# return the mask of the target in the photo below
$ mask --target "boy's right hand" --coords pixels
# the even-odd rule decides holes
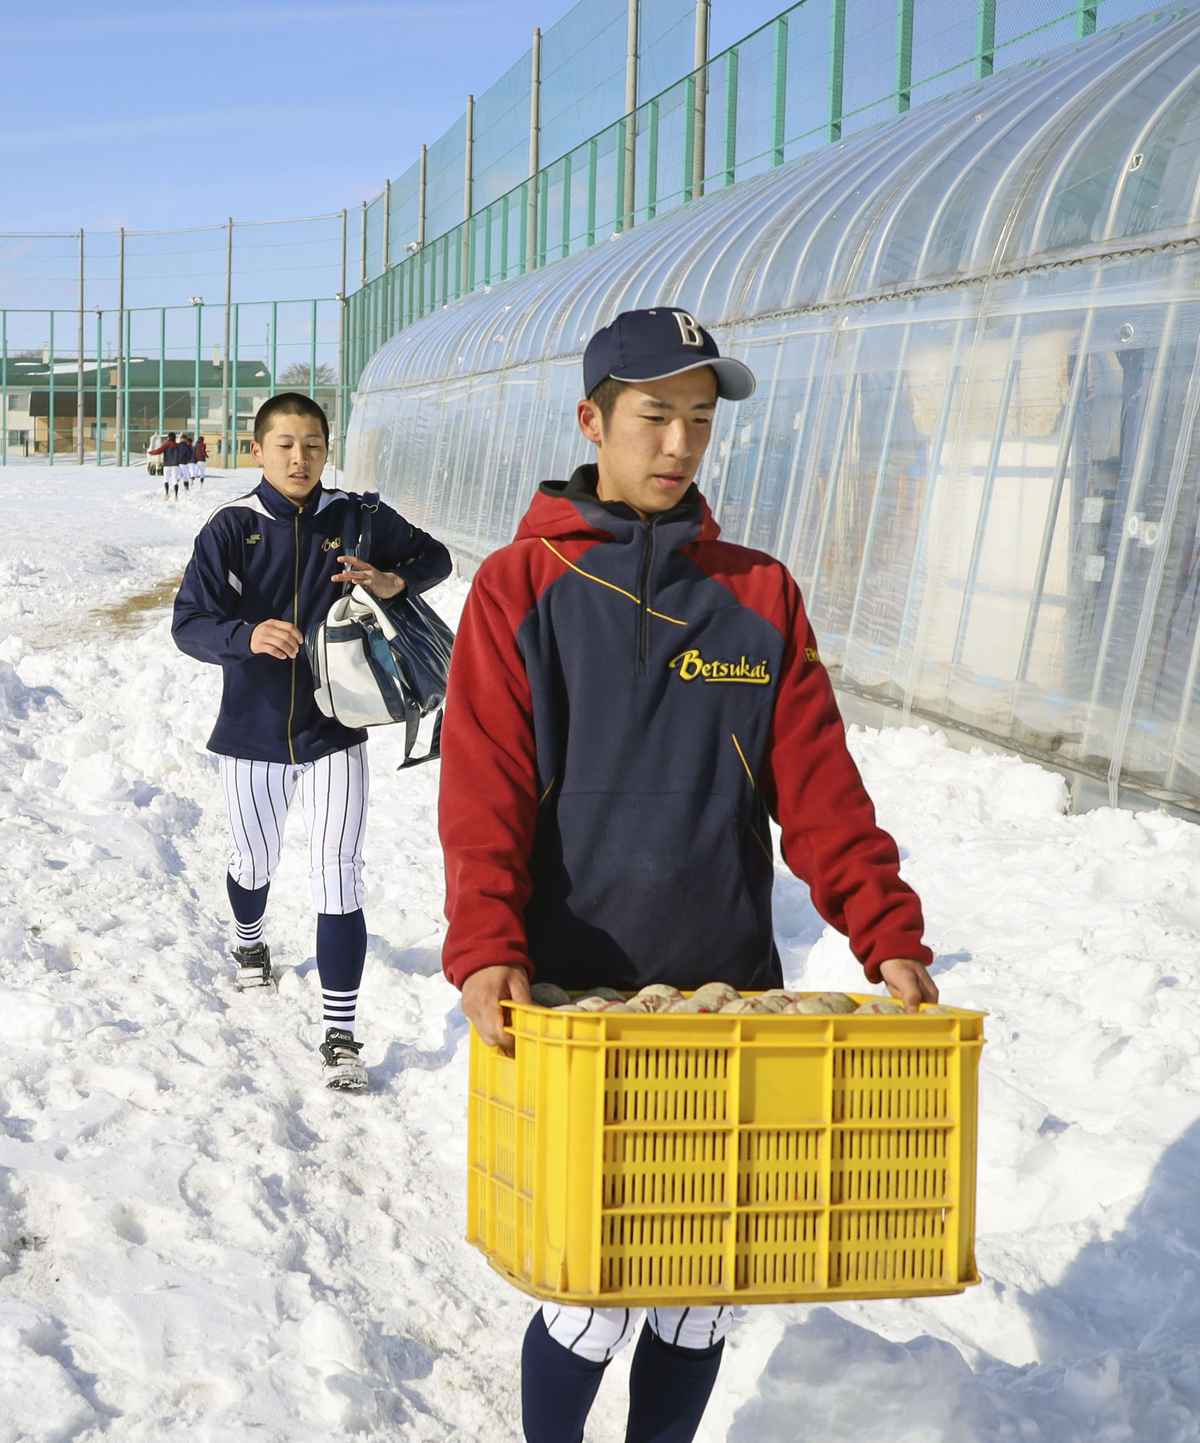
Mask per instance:
[[[293,659],[298,653],[303,644],[303,635],[293,624],[280,620],[273,619],[259,623],[252,631],[249,645],[252,653],[268,655],[286,661]]]
[[[498,1047],[507,1055],[512,1056],[514,1052],[513,1039],[504,1029],[504,1016],[499,1004],[503,1000],[529,1003],[531,998],[528,974],[523,967],[491,966],[477,971],[467,978],[462,987],[462,1010],[485,1044]]]

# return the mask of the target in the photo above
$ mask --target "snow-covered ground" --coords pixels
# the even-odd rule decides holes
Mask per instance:
[[[347,1433],[369,1440],[519,1440],[518,1349],[530,1306],[463,1243],[466,1035],[455,995],[439,975],[441,873],[435,826],[436,768],[397,774],[397,738],[373,737],[368,967],[360,1023],[374,1088],[367,1096],[329,1094],[316,1086],[319,995],[299,817],[271,898],[269,941],[290,969],[276,998],[231,995],[226,976],[225,825],[214,759],[205,752],[219,676],[174,651],[163,602],[208,509],[253,479],[211,479],[203,492],[169,504],[142,472],[66,468],[0,474],[0,1443],[312,1442]],[[854,732],[852,746],[925,904],[944,999],[990,1012],[984,1061],[978,1255],[985,1282],[956,1299],[744,1311],[700,1440],[748,1443],[1176,1443],[1200,1439],[1200,828],[1150,812],[1066,815],[1060,779],[1014,758],[958,753],[928,729]],[[778,876],[778,927],[790,983],[839,988],[856,980],[845,942],[821,926],[800,883]],[[589,1443],[622,1439],[625,1359],[611,1368],[588,1430]],[[456,580],[434,595],[452,621],[466,591]]]

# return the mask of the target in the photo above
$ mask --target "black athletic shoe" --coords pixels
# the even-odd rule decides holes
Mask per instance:
[[[261,942],[251,947],[238,947],[233,950],[231,955],[238,965],[238,972],[234,982],[238,990],[269,987],[275,984],[275,978],[271,967],[270,954],[267,944]]]
[[[365,1066],[358,1057],[362,1044],[355,1041],[352,1033],[344,1029],[331,1027],[327,1029],[324,1042],[319,1049],[322,1060],[323,1073],[326,1086],[338,1090],[361,1090],[367,1087],[368,1080]]]

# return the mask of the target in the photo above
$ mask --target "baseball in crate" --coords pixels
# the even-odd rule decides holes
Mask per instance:
[[[925,1291],[954,1291],[972,1279],[974,1084],[982,1028],[976,1013],[922,1014],[937,1001],[919,899],[901,877],[897,845],[875,822],[796,583],[779,559],[726,541],[695,481],[720,406],[748,399],[756,381],[685,309],[667,306],[621,313],[587,343],[577,422],[596,460],[539,487],[514,539],[480,566],[459,624],[446,697],[439,821],[448,881],[444,967],[472,1024],[470,1235],[514,1283],[547,1300],[531,1319],[522,1348],[522,1414],[528,1443],[578,1443],[608,1363],[634,1338],[627,1443],[693,1439],[717,1378],[734,1302],[821,1296],[895,1296],[900,1255]],[[808,885],[819,913],[848,936],[868,983],[885,985],[899,1012],[765,1009],[784,984],[772,928],[773,818],[781,826],[784,862]],[[738,1010],[704,1011],[716,983]]]

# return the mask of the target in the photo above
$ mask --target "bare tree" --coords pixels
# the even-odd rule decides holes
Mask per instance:
[[[287,367],[278,378],[278,385],[298,390],[309,390],[311,373],[314,377],[315,387],[333,387],[338,383],[335,369],[328,364],[320,363],[316,366],[315,373],[311,372],[310,364],[303,362],[295,362]]]

